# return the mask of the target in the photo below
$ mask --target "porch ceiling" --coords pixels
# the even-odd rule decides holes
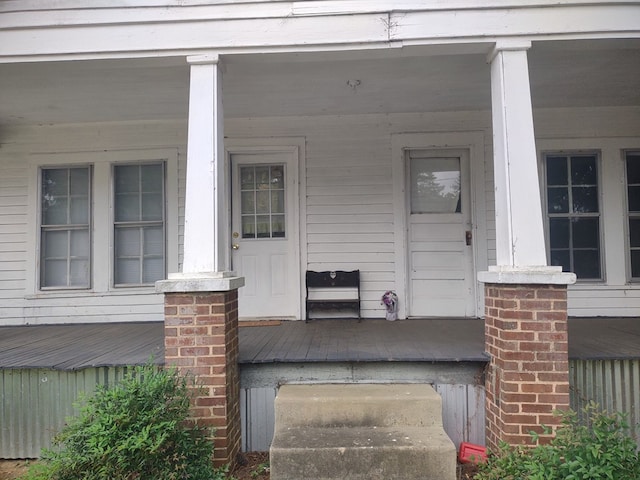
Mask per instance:
[[[490,73],[484,57],[489,45],[477,45],[461,54],[450,55],[422,47],[355,52],[226,56],[225,61],[224,92],[225,116],[235,117],[484,110],[490,108]],[[183,58],[86,61],[50,63],[0,64],[0,125],[186,119],[188,107],[189,70]],[[535,43],[529,54],[534,107],[640,106],[640,39]]]

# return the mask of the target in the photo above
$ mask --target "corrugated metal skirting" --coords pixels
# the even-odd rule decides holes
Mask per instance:
[[[73,406],[81,392],[91,394],[99,384],[109,385],[121,380],[127,371],[127,367],[103,367],[69,371],[42,369],[5,369],[0,371],[0,458],[10,459],[39,457],[42,448],[50,448],[53,435],[63,427],[67,417],[76,414]]]
[[[640,359],[626,359],[624,360],[570,360],[571,409],[579,412],[590,401],[596,402],[601,408],[610,412],[618,411],[626,414],[628,422],[631,428],[631,435],[640,443]]]
[[[485,436],[484,387],[480,386],[461,384],[438,384],[433,386],[443,399],[443,427],[457,448],[462,441],[485,445]],[[274,402],[277,392],[277,388],[269,387],[267,388],[247,388],[241,390],[242,444],[243,451],[265,451],[269,450],[274,430]]]

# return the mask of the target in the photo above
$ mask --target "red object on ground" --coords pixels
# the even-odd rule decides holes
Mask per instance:
[[[487,452],[485,447],[467,442],[461,442],[460,447],[458,458],[460,463],[474,463],[472,464],[482,463],[486,460],[487,456]]]

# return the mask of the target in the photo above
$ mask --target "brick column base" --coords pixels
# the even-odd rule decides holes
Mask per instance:
[[[560,419],[553,415],[554,410],[569,409],[568,339],[567,334],[567,285],[487,284],[485,286],[485,348],[490,357],[486,380],[486,409],[487,447],[495,452],[501,440],[509,444],[531,444],[531,430],[542,434],[544,425],[552,427],[558,425]],[[550,437],[542,435],[541,441],[548,441]]]
[[[195,397],[192,409],[192,418],[198,426],[214,427],[214,465],[219,466],[226,464],[234,465],[241,446],[241,434],[238,353],[238,315],[237,290],[220,292],[165,293],[165,365],[170,366],[177,366],[180,372],[194,374],[197,378],[197,383],[204,388]]]

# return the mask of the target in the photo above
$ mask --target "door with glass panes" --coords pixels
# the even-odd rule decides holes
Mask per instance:
[[[245,286],[239,289],[239,317],[244,318],[300,318],[300,287],[297,202],[297,154],[292,151],[266,151],[231,154],[232,180],[232,269],[239,275],[245,278]]]

